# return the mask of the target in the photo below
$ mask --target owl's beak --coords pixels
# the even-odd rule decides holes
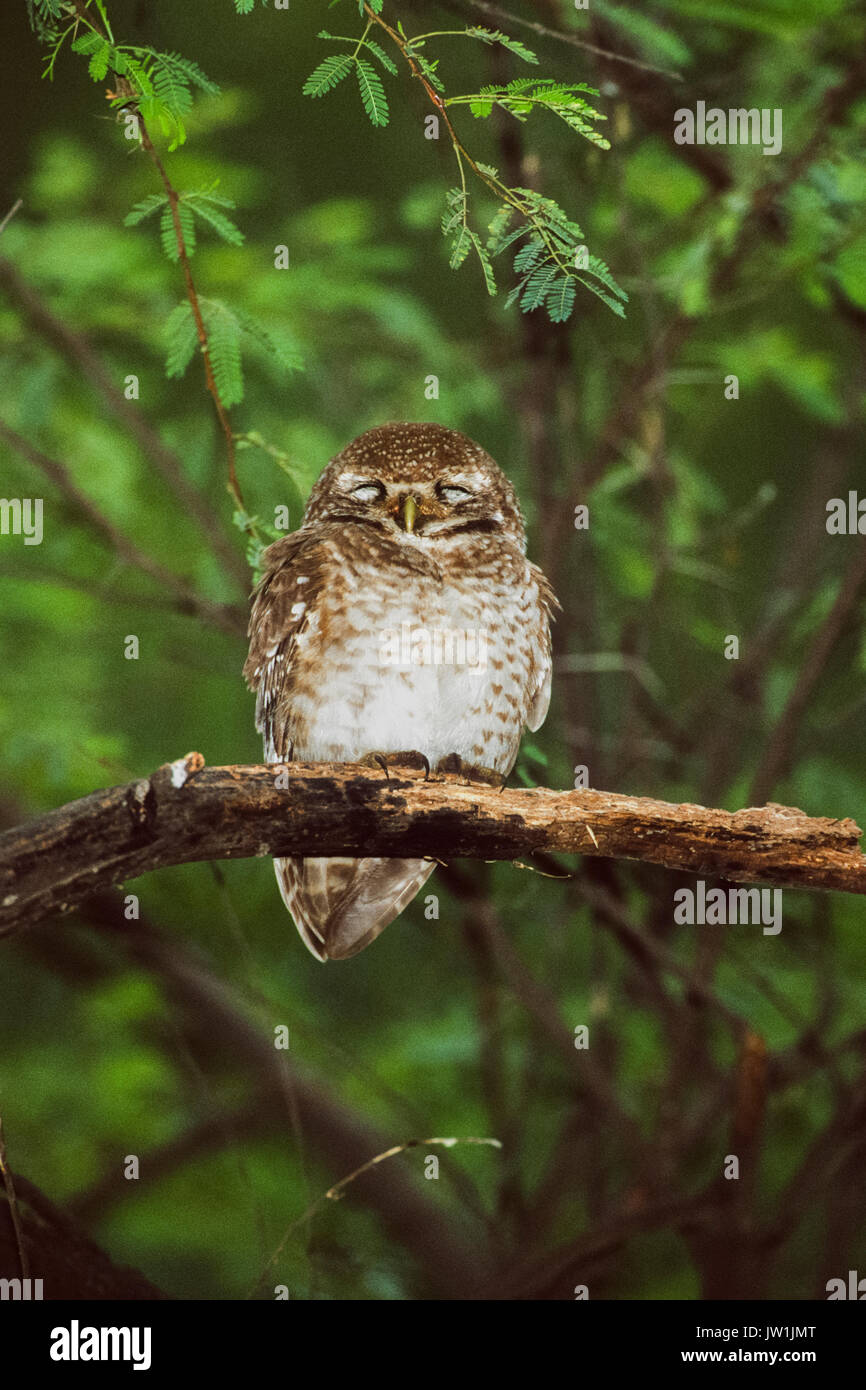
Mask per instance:
[[[417,505],[414,497],[410,494],[405,498],[402,509],[403,523],[403,527],[407,533],[414,534],[415,521],[417,513]]]

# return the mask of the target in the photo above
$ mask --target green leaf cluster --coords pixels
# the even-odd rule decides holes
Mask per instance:
[[[207,77],[196,62],[175,52],[161,52],[151,47],[115,43],[103,4],[98,7],[102,23],[98,28],[83,12],[74,12],[69,19],[69,7],[36,11],[37,30],[48,48],[43,76],[52,79],[57,58],[68,37],[73,52],[87,58],[89,75],[94,82],[105,82],[111,73],[115,80],[109,99],[114,108],[132,108],[150,126],[158,127],[169,142],[169,150],[175,150],[187,140],[186,120],[192,108],[194,89],[213,96],[219,92],[219,86]],[[68,19],[65,27],[47,26],[44,21],[55,16]]]
[[[477,94],[448,98],[446,105],[468,104],[472,115],[477,118],[487,118],[495,107],[505,111],[523,122],[534,109],[544,109],[558,116],[573,130],[601,149],[610,149],[610,142],[595,129],[591,122],[607,119],[587,101],[584,94],[598,96],[597,90],[583,83],[573,84],[557,82],[553,79],[521,78],[504,85],[489,85],[481,88]]]
[[[321,31],[318,37],[336,42],[346,42],[355,44],[355,53],[330,55],[312,71],[303,87],[303,95],[319,98],[332,90],[354,69],[364,110],[372,125],[379,127],[387,126],[389,119],[389,108],[381,77],[375,65],[359,53],[362,47],[372,54],[386,71],[396,75],[396,65],[378,44],[364,37],[359,40],[344,36],[332,35],[326,31]]]
[[[239,247],[244,241],[244,234],[225,213],[224,209],[236,206],[232,200],[217,194],[212,188],[179,194],[175,208],[186,254],[194,254],[197,241],[196,218],[210,228],[224,241]],[[173,210],[167,195],[151,194],[134,206],[124,219],[124,226],[135,226],[158,212],[161,242],[165,255],[172,261],[178,261],[180,252]]]
[[[625,317],[624,304],[628,299],[627,293],[617,284],[606,264],[585,247],[581,227],[571,220],[555,201],[528,188],[515,188],[513,192],[522,205],[524,224],[508,235],[504,235],[504,224],[493,233],[487,247],[492,254],[498,254],[525,237],[523,244],[514,256],[514,269],[519,277],[505,304],[510,304],[519,298],[521,310],[528,312],[545,305],[553,322],[563,322],[570,317],[575,301],[576,284],[580,283],[598,297],[619,317]]]
[[[240,403],[244,397],[244,381],[242,355],[242,342],[244,338],[263,351],[282,368],[293,371],[301,366],[298,356],[276,339],[254,318],[220,300],[200,297],[199,304],[208,342],[209,355],[215,383],[221,402],[227,409]],[[199,344],[198,329],[190,302],[185,299],[173,310],[165,324],[164,334],[166,349],[165,371],[169,378],[182,377]]]
[[[486,243],[469,224],[469,200],[464,188],[449,189],[441,222],[442,233],[450,243],[449,266],[457,270],[474,248],[479,260],[488,293],[495,296],[497,289],[491,258],[522,242],[514,254],[514,270],[519,279],[507,297],[506,308],[518,300],[523,313],[544,307],[553,322],[564,322],[572,315],[578,283],[592,292],[621,318],[628,295],[615,281],[607,265],[584,246],[582,228],[570,219],[554,200],[522,187],[508,188],[499,182],[497,171],[488,165],[475,166],[498,189],[503,200],[490,223]],[[519,214],[521,223],[509,231],[509,223]]]
[[[530,64],[538,64],[537,55],[524,44],[498,30],[491,30],[478,25],[467,28],[464,32],[467,37],[475,38],[489,45],[498,44]]]
[[[495,169],[471,157],[456,137],[449,118],[445,118],[460,172],[462,186],[448,190],[440,227],[449,244],[449,266],[456,271],[473,252],[480,266],[488,294],[498,293],[491,257],[517,241],[526,240],[514,260],[519,279],[505,303],[519,302],[524,313],[543,306],[553,321],[564,322],[573,312],[578,284],[587,288],[622,318],[627,297],[603,261],[588,252],[580,229],[555,202],[530,190],[506,187]],[[439,61],[422,51],[434,38],[463,37],[504,48],[527,63],[538,65],[537,54],[502,31],[479,26],[409,36],[398,19],[395,31],[387,32],[431,92],[441,109],[466,105],[476,119],[485,119],[497,108],[524,122],[535,109],[547,110],[599,149],[608,150],[610,144],[593,123],[606,119],[587,98],[599,96],[596,89],[584,83],[569,83],[541,77],[525,77],[503,84],[485,86],[471,94],[448,96],[438,71]],[[302,88],[305,95],[318,98],[333,90],[355,69],[364,109],[372,124],[384,127],[390,117],[380,73],[362,52],[368,53],[392,75],[398,70],[389,55],[368,36],[375,22],[368,13],[368,22],[360,38],[320,31],[319,39],[352,45],[353,53],[331,53],[313,70]],[[469,197],[466,182],[468,167],[498,199],[499,206],[486,241],[469,221]],[[505,229],[514,214],[520,214],[520,225],[506,236]],[[379,14],[381,4],[370,7]]]

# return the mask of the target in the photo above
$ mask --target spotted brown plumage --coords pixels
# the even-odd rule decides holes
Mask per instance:
[[[549,623],[556,600],[542,572],[526,558],[524,524],[513,487],[489,454],[462,434],[433,424],[387,424],[363,433],[330,462],[312,490],[300,528],[265,551],[263,577],[253,596],[245,677],[257,694],[256,723],[263,736],[266,761],[356,762],[369,754],[417,750],[434,766],[449,754],[507,775],[516,758],[524,726],[536,730],[545,719],[550,697],[551,655]],[[332,858],[275,860],[279,891],[309,949],[320,959],[349,957],[371,942],[410,902],[436,866],[426,859]]]

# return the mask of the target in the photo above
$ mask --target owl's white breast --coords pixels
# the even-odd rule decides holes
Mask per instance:
[[[450,753],[506,772],[513,763],[525,719],[533,659],[521,606],[527,598],[509,582],[463,572],[452,583],[436,581],[428,575],[403,572],[393,576],[360,568],[325,593],[299,636],[295,658],[296,671],[316,672],[315,689],[308,679],[296,682],[292,713],[299,734],[294,756],[308,760],[354,760],[369,752],[422,751],[432,765]]]

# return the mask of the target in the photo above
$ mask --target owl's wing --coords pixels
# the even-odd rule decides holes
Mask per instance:
[[[253,595],[248,634],[250,638],[249,652],[244,668],[244,675],[249,687],[257,692],[256,727],[263,734],[266,758],[270,761],[284,758],[287,752],[285,696],[289,687],[297,638],[308,621],[308,607],[320,590],[321,573],[325,557],[320,539],[313,532],[302,529],[269,546],[263,556],[265,572]]]
[[[548,652],[548,658],[539,675],[539,683],[532,700],[526,720],[527,728],[532,732],[537,731],[544,722],[548,712],[551,697],[552,675],[552,667]]]
[[[555,611],[562,608],[541,569],[531,564],[530,569],[538,589],[539,605],[545,619],[541,624],[538,647],[536,651],[535,683],[526,719],[526,725],[531,732],[537,731],[544,722],[548,712],[551,696],[552,674],[552,650],[549,624]]]

